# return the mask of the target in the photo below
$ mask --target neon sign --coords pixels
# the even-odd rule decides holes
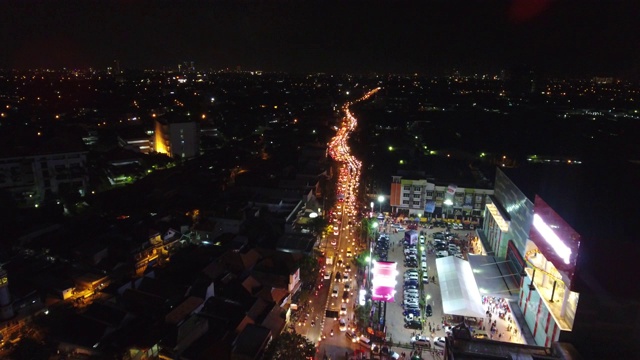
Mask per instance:
[[[547,224],[543,220],[538,214],[534,214],[533,219],[533,224],[536,229],[553,249],[558,256],[567,264],[570,264],[571,249],[566,245],[563,242]]]

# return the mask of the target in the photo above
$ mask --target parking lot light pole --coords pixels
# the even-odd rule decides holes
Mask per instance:
[[[380,213],[382,213],[382,203],[384,202],[385,198],[383,195],[379,195],[377,199],[380,205]]]

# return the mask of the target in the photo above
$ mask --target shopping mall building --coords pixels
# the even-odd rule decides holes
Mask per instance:
[[[490,289],[478,280],[481,294],[495,296],[502,291],[510,300],[510,306],[517,309],[525,323],[520,325],[533,345],[549,347],[553,342],[572,342],[586,358],[626,358],[631,355],[638,356],[640,337],[640,302],[628,290],[625,294],[624,286],[611,286],[630,273],[623,259],[625,254],[619,253],[619,262],[609,262],[607,270],[596,264],[607,263],[596,249],[604,242],[623,240],[627,227],[623,225],[618,226],[614,214],[604,214],[589,205],[600,204],[601,188],[593,187],[591,181],[584,181],[586,171],[567,165],[552,165],[496,170],[494,193],[489,196],[484,211],[482,227],[476,230],[484,256],[501,268],[500,275],[506,284],[513,284],[502,290]],[[638,288],[636,279],[625,286]],[[606,274],[610,269],[612,275],[608,284]],[[622,289],[617,294],[615,288]],[[471,256],[469,262],[474,266]]]

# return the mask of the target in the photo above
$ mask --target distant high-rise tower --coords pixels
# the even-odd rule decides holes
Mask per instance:
[[[0,267],[0,320],[6,320],[12,318],[14,315],[13,308],[9,291],[8,286],[8,279],[6,270]]]
[[[115,74],[120,74],[120,64],[119,60],[114,60],[113,69],[115,72]]]

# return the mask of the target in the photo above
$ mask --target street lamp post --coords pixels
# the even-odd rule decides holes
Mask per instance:
[[[384,202],[384,198],[385,199],[383,195],[379,195],[377,201],[378,199],[378,201],[380,205],[380,213],[382,213],[382,202]]]

